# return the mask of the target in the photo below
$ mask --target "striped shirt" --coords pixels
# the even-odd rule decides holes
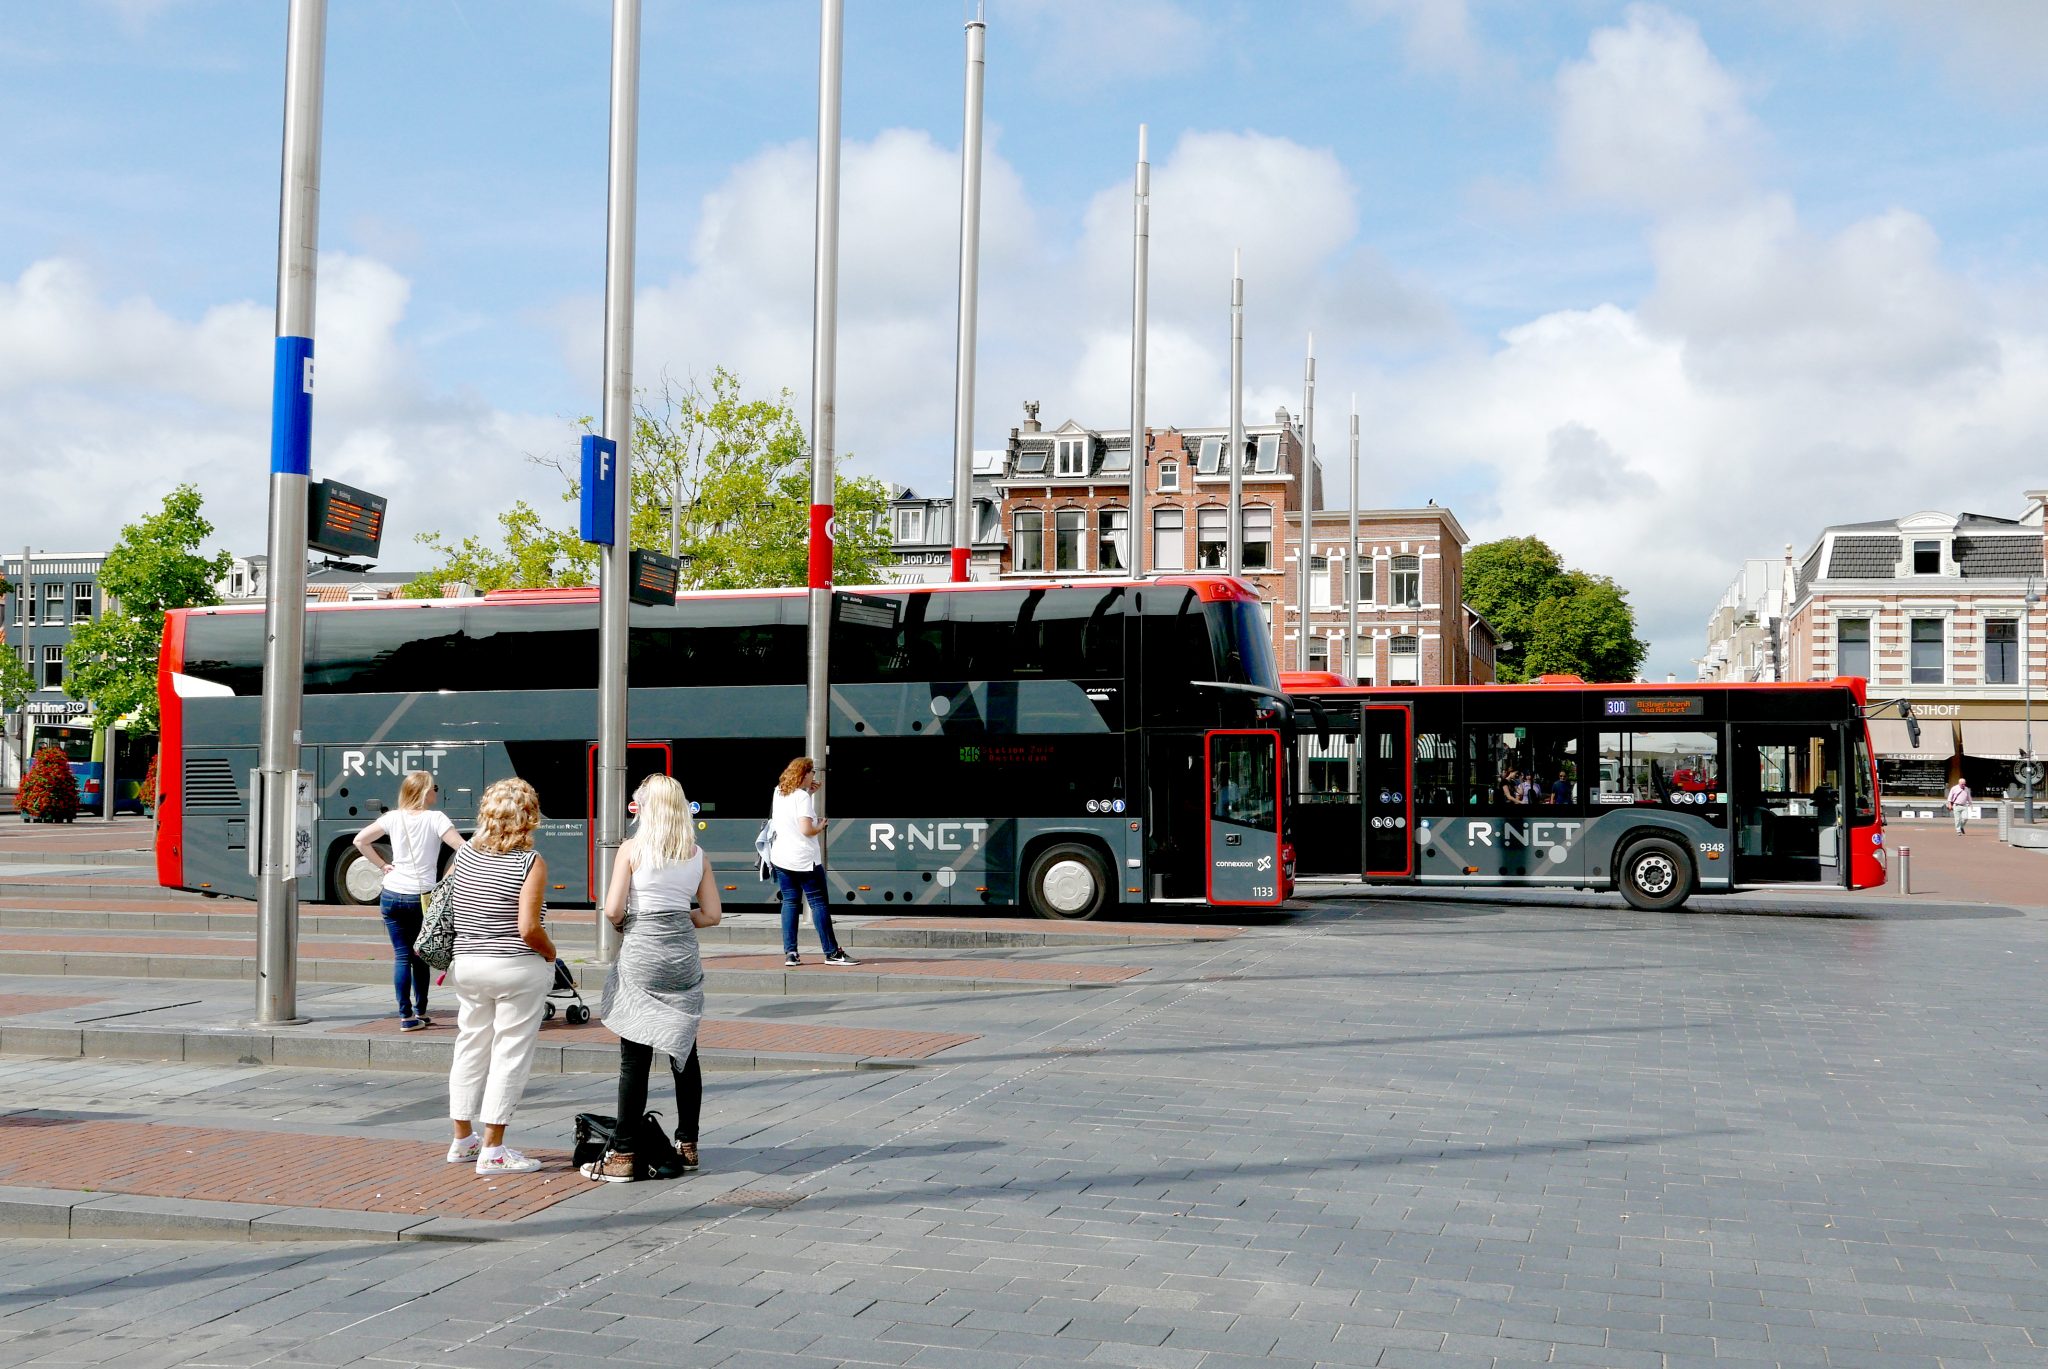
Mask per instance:
[[[505,853],[487,852],[470,843],[458,852],[450,870],[453,918],[456,930],[454,955],[497,956],[538,955],[519,933],[519,893],[537,853],[529,849]]]

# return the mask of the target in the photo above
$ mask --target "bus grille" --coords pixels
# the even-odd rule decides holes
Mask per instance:
[[[188,757],[185,762],[183,776],[183,803],[188,808],[223,808],[238,811],[243,806],[231,763],[225,757]]]

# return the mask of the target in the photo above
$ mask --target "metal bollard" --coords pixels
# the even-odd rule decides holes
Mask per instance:
[[[1898,850],[1898,858],[1899,872],[1902,893],[1909,895],[1912,893],[1911,873],[1911,848],[1906,846],[1900,846]]]
[[[2013,803],[2009,800],[2000,800],[1998,807],[1998,838],[2003,843],[2010,844],[2013,816]]]

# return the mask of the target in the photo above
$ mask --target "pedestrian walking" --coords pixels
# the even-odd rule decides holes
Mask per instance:
[[[778,780],[772,802],[771,819],[773,838],[768,857],[779,886],[785,965],[800,965],[797,936],[801,900],[808,902],[826,963],[844,967],[859,964],[836,941],[827,904],[820,840],[826,826],[815,803],[818,786],[813,758],[799,757],[789,763]]]
[[[713,868],[696,841],[688,802],[680,783],[665,774],[647,777],[635,792],[639,829],[619,846],[604,906],[605,917],[624,934],[605,987],[599,1017],[621,1040],[614,1137],[604,1156],[581,1170],[594,1181],[621,1182],[636,1179],[636,1131],[644,1125],[653,1052],[658,1049],[668,1056],[677,1099],[676,1148],[685,1171],[699,1166],[698,1134],[703,1081],[696,1043],[704,1009],[704,976],[696,929],[719,924],[723,912]]]
[[[1948,791],[1945,802],[1951,813],[1956,834],[1961,835],[1965,833],[1969,807],[1974,801],[1974,797],[1966,779],[1958,778]]]
[[[415,1032],[433,1025],[427,1013],[430,981],[429,966],[414,950],[422,926],[422,896],[438,882],[439,853],[443,844],[459,852],[466,843],[445,814],[431,806],[439,794],[433,774],[418,769],[407,774],[400,786],[398,809],[388,811],[358,833],[352,842],[361,855],[382,871],[380,910],[394,953],[394,982],[401,1032]],[[380,838],[389,842],[391,856],[388,862],[374,847]]]
[[[557,953],[543,920],[546,862],[533,848],[533,833],[541,818],[537,793],[525,780],[509,779],[492,784],[480,799],[475,836],[456,856],[451,875],[455,941],[452,971],[460,1011],[449,1084],[454,1137],[446,1159],[452,1164],[474,1160],[478,1175],[532,1172],[541,1164],[504,1144],[505,1131],[524,1092]]]

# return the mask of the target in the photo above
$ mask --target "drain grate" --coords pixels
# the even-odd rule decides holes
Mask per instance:
[[[755,1189],[737,1189],[722,1196],[720,1202],[730,1205],[775,1210],[782,1210],[793,1206],[802,1200],[804,1194],[783,1190]]]

